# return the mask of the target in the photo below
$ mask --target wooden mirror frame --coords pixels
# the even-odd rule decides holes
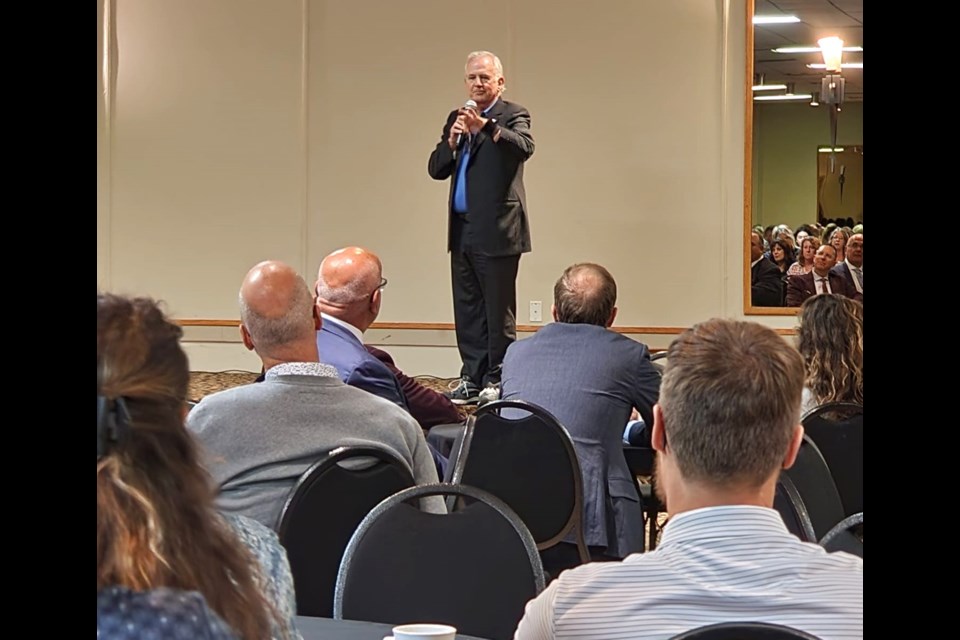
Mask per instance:
[[[743,279],[743,315],[788,316],[798,315],[799,307],[758,307],[751,304],[750,234],[752,229],[752,222],[753,114],[754,110],[753,101],[752,81],[754,70],[754,26],[752,21],[755,9],[754,0],[745,0],[745,48],[746,70],[744,85],[745,122],[744,137],[744,187],[742,251]]]

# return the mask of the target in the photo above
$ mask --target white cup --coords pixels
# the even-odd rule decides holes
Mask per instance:
[[[424,639],[435,640],[455,640],[457,628],[448,625],[427,623],[418,623],[416,624],[408,624],[394,627],[392,630],[394,640],[420,640]]]

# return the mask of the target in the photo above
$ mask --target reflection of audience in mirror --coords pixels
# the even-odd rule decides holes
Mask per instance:
[[[800,242],[801,249],[797,256],[796,260],[790,267],[787,272],[787,276],[800,275],[806,274],[812,272],[815,253],[820,245],[818,237],[813,235],[805,235]]]
[[[786,294],[786,305],[790,307],[799,307],[807,299],[818,294],[834,293],[853,298],[861,299],[862,295],[849,285],[844,277],[832,270],[837,263],[837,250],[831,245],[827,244],[819,246],[814,257],[814,267],[810,273],[790,276],[788,280]]]
[[[755,231],[750,233],[751,245],[751,305],[759,307],[777,307],[783,305],[783,293],[782,274],[775,264],[764,256],[763,239],[759,232]]]
[[[863,235],[861,233],[851,235],[847,241],[845,255],[845,259],[834,267],[833,271],[845,278],[850,286],[852,287],[859,293],[862,301],[863,289]]]
[[[863,306],[857,301],[838,295],[818,295],[806,300],[801,308],[798,347],[805,363],[806,375],[802,402],[801,415],[821,404],[832,402],[851,402],[863,404]]]
[[[795,257],[792,243],[784,238],[780,238],[773,241],[771,249],[771,258],[774,263],[782,274],[786,275],[787,271],[794,262]]]
[[[165,587],[201,593],[209,606],[242,638],[295,637],[293,585],[286,556],[276,537],[252,539],[265,528],[225,519],[214,508],[214,487],[200,463],[198,447],[184,425],[189,379],[188,359],[180,344],[182,329],[167,318],[153,300],[98,293],[97,342],[98,413],[97,502],[97,593],[118,587],[145,592]]]
[[[830,237],[830,243],[837,251],[837,258],[838,262],[842,262],[845,258],[845,253],[846,245],[851,233],[847,228],[841,227],[837,227],[832,233]]]

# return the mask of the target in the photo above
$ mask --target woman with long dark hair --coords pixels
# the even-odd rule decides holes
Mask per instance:
[[[183,330],[167,319],[153,300],[98,293],[97,340],[98,414],[97,498],[97,574],[98,608],[102,594],[116,591],[143,592],[166,589],[199,593],[210,607],[241,639],[258,640],[273,637],[298,637],[293,621],[294,599],[289,567],[274,534],[258,523],[222,517],[214,508],[214,487],[199,461],[197,448],[184,423],[189,374],[187,358],[179,343]]]

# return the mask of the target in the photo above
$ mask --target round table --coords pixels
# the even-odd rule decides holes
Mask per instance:
[[[304,640],[381,640],[390,635],[395,624],[387,624],[361,621],[343,620],[302,616],[297,616],[296,620],[298,628]],[[457,640],[485,640],[474,636],[470,636],[459,633],[455,636]]]

